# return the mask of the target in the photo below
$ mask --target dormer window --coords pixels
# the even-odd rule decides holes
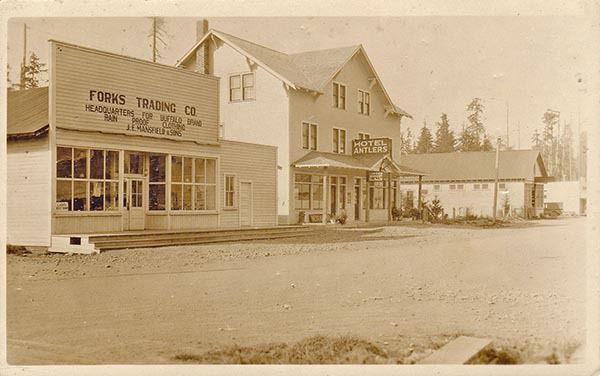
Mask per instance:
[[[346,110],[346,86],[340,83],[334,82],[333,85],[333,107],[336,108],[342,109]]]
[[[230,102],[235,102],[253,100],[255,99],[255,86],[254,73],[250,72],[249,73],[235,74],[229,76],[229,90],[230,94],[229,98]]]
[[[366,115],[370,115],[370,93],[359,89],[358,92],[358,113],[361,114]]]

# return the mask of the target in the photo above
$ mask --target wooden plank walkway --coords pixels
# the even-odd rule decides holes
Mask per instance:
[[[475,356],[492,342],[492,340],[487,338],[480,338],[461,336],[448,343],[438,350],[429,356],[419,361],[417,364],[464,364]]]

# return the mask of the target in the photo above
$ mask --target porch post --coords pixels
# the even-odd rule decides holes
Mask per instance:
[[[391,198],[392,196],[391,194],[392,190],[392,186],[391,173],[386,174],[388,175],[388,221],[392,221],[392,202]]]
[[[365,179],[366,189],[366,193],[365,212],[365,222],[369,222],[369,214],[370,204],[370,200],[369,171],[368,172],[367,170]]]
[[[418,209],[419,211],[420,219],[423,219],[422,202],[422,175],[419,175],[418,184]]]
[[[327,201],[329,189],[328,184],[328,180],[327,167],[324,168],[323,187],[323,197],[322,218],[322,223],[325,224],[327,223],[327,215],[328,199]]]

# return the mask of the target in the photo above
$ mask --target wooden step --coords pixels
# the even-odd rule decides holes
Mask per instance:
[[[161,240],[151,240],[131,242],[127,241],[111,242],[105,242],[98,244],[94,244],[95,248],[101,251],[123,249],[146,248],[174,246],[191,245],[199,245],[221,243],[241,242],[245,241],[277,239],[308,236],[312,235],[312,232],[305,232],[307,233],[289,234],[291,233],[273,234],[268,234],[242,235],[234,237],[193,238],[185,238]]]

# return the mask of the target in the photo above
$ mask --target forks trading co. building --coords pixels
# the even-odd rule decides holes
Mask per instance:
[[[52,247],[52,242],[65,234],[112,233],[133,230],[169,230],[253,226],[262,227],[277,225],[277,147],[221,139],[219,132],[219,79],[212,76],[59,42],[51,41],[49,87],[8,92],[8,143],[7,199],[8,244]]]

